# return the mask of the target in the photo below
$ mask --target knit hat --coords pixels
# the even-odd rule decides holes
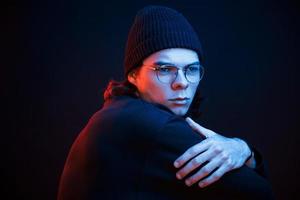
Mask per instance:
[[[185,48],[197,51],[200,61],[203,61],[203,56],[200,42],[196,33],[193,28],[184,16],[176,10],[167,7],[159,6],[147,6],[140,10],[135,17],[133,24],[129,32],[125,52],[125,57],[124,64],[126,77],[131,70],[140,66],[145,58],[149,56],[153,53],[163,49],[172,48]]]

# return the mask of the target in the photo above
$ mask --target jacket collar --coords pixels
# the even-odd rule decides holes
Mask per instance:
[[[116,96],[112,98],[105,101],[104,103],[104,107],[108,106],[109,105],[114,101],[122,100],[137,99],[142,101],[153,105],[157,107],[170,113],[170,114],[174,114],[169,108],[161,104],[156,103],[152,103],[145,101],[142,99],[134,95],[119,95],[121,96]]]

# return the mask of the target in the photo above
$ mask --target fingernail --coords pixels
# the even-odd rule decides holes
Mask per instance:
[[[176,176],[178,179],[182,179],[181,175],[178,173],[177,172]]]
[[[186,180],[185,183],[188,187],[189,186],[191,185],[191,182],[188,180]]]
[[[177,169],[179,166],[179,162],[176,161],[174,164],[174,165]]]

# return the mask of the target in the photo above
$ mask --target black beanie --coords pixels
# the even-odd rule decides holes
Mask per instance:
[[[133,24],[129,32],[125,52],[125,58],[124,63],[126,76],[131,70],[140,66],[145,58],[149,56],[153,53],[163,49],[172,48],[187,48],[196,51],[199,57],[200,61],[203,61],[203,55],[200,42],[196,33],[191,25],[183,15],[175,10],[167,7],[159,6],[147,6],[140,10],[135,17]]]

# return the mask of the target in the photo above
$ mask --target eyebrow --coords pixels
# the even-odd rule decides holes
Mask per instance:
[[[165,62],[161,61],[158,61],[153,63],[155,65],[172,65],[177,66],[173,63]],[[201,62],[198,61],[185,65],[186,66],[198,64],[200,65],[200,63]]]

